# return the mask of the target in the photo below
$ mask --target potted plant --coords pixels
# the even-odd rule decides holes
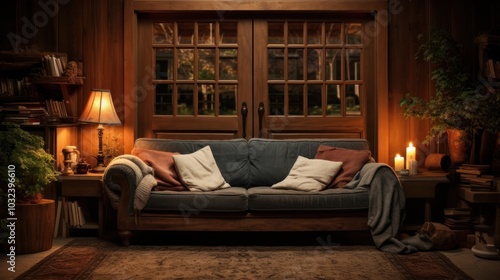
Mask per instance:
[[[39,252],[52,248],[52,242],[55,219],[55,201],[42,198],[42,193],[46,185],[58,179],[59,172],[55,168],[53,156],[44,150],[44,142],[42,138],[24,131],[19,125],[11,123],[2,123],[0,127],[0,171],[0,176],[2,183],[2,209],[4,218],[15,218],[15,243],[7,241],[8,247],[14,246],[16,254]]]
[[[447,133],[451,159],[456,165],[467,161],[469,156],[472,136],[479,131],[485,129],[497,132],[500,125],[499,119],[490,119],[494,116],[498,116],[498,106],[500,102],[498,95],[492,95],[487,86],[471,76],[469,71],[463,65],[460,52],[460,46],[449,33],[443,30],[433,30],[426,41],[423,35],[419,35],[418,39],[421,44],[417,52],[416,58],[430,63],[433,67],[431,78],[435,83],[435,94],[427,100],[410,94],[404,95],[399,104],[403,108],[405,117],[413,117],[430,120],[431,128],[424,144]],[[460,149],[457,153],[454,148]]]

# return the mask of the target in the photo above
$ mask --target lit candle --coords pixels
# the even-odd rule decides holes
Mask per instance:
[[[395,170],[396,172],[401,170],[404,169],[404,157],[401,157],[398,153],[394,159],[395,165]]]
[[[409,147],[406,148],[406,168],[409,169],[411,168],[411,164],[412,160],[416,160],[416,149],[413,145],[411,141],[409,144]]]

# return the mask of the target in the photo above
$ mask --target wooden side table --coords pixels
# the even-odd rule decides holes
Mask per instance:
[[[103,237],[103,220],[104,216],[103,203],[102,176],[104,174],[92,173],[85,174],[63,175],[58,178],[61,184],[61,197],[96,198],[98,203],[98,215],[96,223],[88,223],[81,228],[96,229],[98,230],[99,239]]]
[[[496,248],[500,248],[500,191],[491,192],[491,191],[486,192],[484,191],[471,191],[470,188],[464,187],[459,187],[457,191],[457,196],[465,201],[475,204],[496,204],[495,223],[495,227],[494,240]],[[500,183],[500,178],[496,179],[497,184],[497,188]]]
[[[404,193],[406,198],[410,198],[425,199],[425,221],[431,221],[431,200],[435,198],[436,194],[435,195],[436,186],[441,183],[449,183],[447,176],[446,178],[447,173],[443,172],[433,172],[425,170],[419,170],[419,173],[415,175],[402,176],[398,176],[403,188]]]

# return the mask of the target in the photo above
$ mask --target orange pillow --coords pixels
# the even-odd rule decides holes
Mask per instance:
[[[315,159],[321,159],[333,161],[342,162],[341,170],[339,172],[334,178],[327,188],[342,188],[348,183],[352,180],[355,175],[364,165],[366,163],[370,161],[371,153],[369,150],[356,150],[334,147],[324,145],[320,145],[315,156]]]
[[[179,153],[172,152],[168,152],[152,150],[137,148],[133,148],[131,154],[136,156],[143,160],[147,165],[151,166],[154,170],[154,176],[158,183],[158,185],[152,189],[155,190],[160,190],[183,191],[189,191],[181,182],[175,168],[173,159],[172,155],[178,155]]]

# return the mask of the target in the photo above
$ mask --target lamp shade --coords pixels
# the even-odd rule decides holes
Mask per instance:
[[[105,124],[110,125],[120,125],[121,121],[117,115],[113,104],[111,94],[109,90],[103,89],[93,89],[91,93],[87,103],[80,117],[79,121],[85,123]]]

